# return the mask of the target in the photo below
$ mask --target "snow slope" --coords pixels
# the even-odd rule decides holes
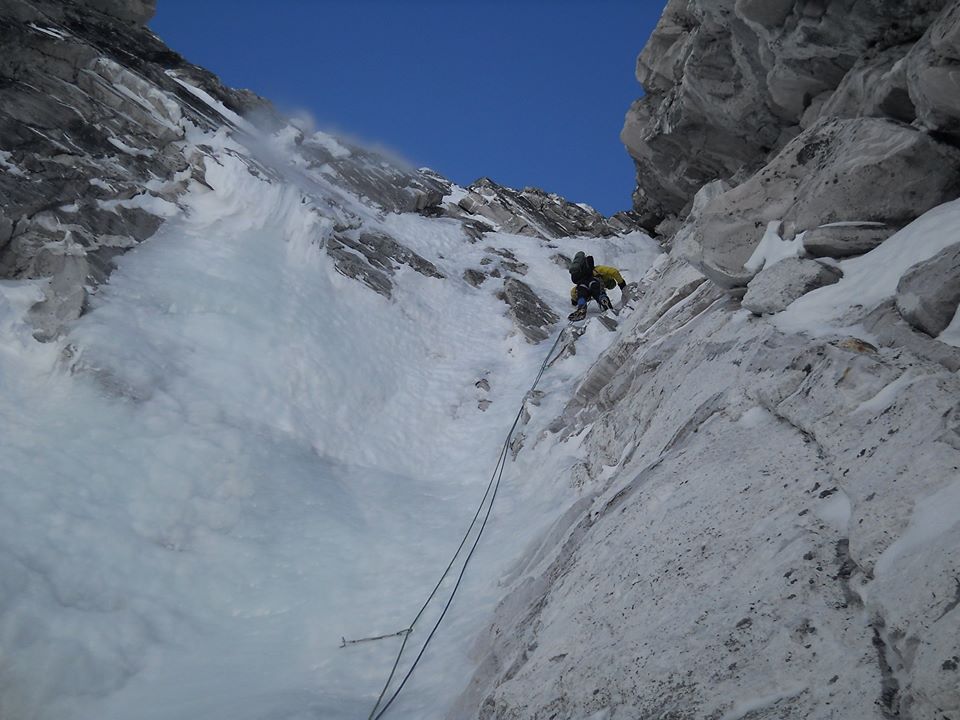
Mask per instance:
[[[222,133],[191,138],[208,146],[204,185],[193,182],[174,215],[153,239],[126,254],[87,312],[57,343],[37,343],[23,320],[28,306],[41,296],[41,282],[4,282],[0,288],[1,465],[10,470],[0,488],[0,649],[0,717],[12,720],[245,720],[365,717],[389,670],[398,640],[339,649],[340,639],[396,631],[408,623],[457,544],[483,492],[500,445],[550,342],[530,346],[515,330],[491,280],[477,290],[460,278],[481,260],[486,243],[512,252],[530,268],[524,280],[564,315],[569,287],[565,270],[548,258],[584,248],[636,279],[658,253],[642,236],[547,241],[495,233],[468,244],[458,221],[383,214],[353,198],[349,209],[369,228],[386,231],[435,264],[448,279],[431,278],[400,268],[391,301],[337,272],[322,247],[335,225],[323,196],[304,194],[304,185],[251,172],[237,141]],[[439,717],[474,669],[466,650],[499,597],[498,578],[525,545],[570,499],[551,475],[509,465],[496,514],[449,618],[393,712],[394,717]],[[591,323],[573,355],[553,365],[533,414],[558,412],[573,382],[616,336]]]

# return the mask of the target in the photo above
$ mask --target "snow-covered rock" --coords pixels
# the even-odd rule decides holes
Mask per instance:
[[[444,275],[430,262],[399,242],[394,238],[382,232],[361,232],[353,235],[343,232],[335,234],[327,240],[327,252],[334,258],[336,267],[343,274],[360,280],[379,293],[389,298],[391,295],[392,283],[390,279],[401,265],[406,265],[424,276],[443,279]]]
[[[510,315],[519,329],[529,342],[538,343],[549,337],[552,326],[560,320],[559,315],[548,307],[527,284],[516,278],[506,278],[503,284],[502,299],[508,305]]]
[[[225,87],[214,75],[183,60],[141,24],[153,15],[153,1],[119,2],[104,0],[92,3],[23,0],[1,7],[3,51],[0,63],[0,200],[0,278],[39,278],[47,275],[37,257],[40,252],[68,253],[86,258],[89,273],[69,288],[60,281],[48,285],[44,317],[70,319],[77,315],[77,296],[95,289],[110,272],[115,257],[153,235],[164,221],[180,212],[178,204],[193,182],[205,183],[203,165],[210,150],[195,139],[197,133],[221,131],[247,137],[243,154],[251,172],[288,179],[314,195],[321,195],[339,225],[350,228],[356,224],[344,191],[388,212],[420,210],[439,203],[451,185],[431,174],[398,166],[373,152],[338,141],[327,134],[301,130],[277,114],[267,102],[249,92]],[[62,325],[43,328],[44,336],[58,333]]]
[[[951,717],[960,711],[960,631],[957,414],[958,318],[951,270],[929,285],[941,341],[915,329],[897,312],[899,289],[948,264],[960,224],[951,83],[957,2],[840,3],[671,0],[637,64],[646,95],[629,110],[622,137],[638,167],[635,209],[649,227],[674,214],[671,257],[659,261],[641,283],[636,312],[620,324],[617,339],[581,377],[573,394],[551,420],[524,426],[528,440],[517,461],[532,469],[564,454],[570,499],[504,579],[508,592],[475,649],[478,670],[449,718],[702,718],[732,720],[793,717],[828,718]],[[731,297],[750,282],[743,306],[770,315],[756,318]],[[815,290],[797,277],[806,269],[818,277]],[[795,256],[837,257],[829,265]],[[573,341],[561,357],[577,357]]]
[[[813,260],[797,258],[787,258],[761,270],[748,284],[746,293],[741,301],[743,306],[758,315],[780,312],[796,299],[816,288],[837,282],[842,276],[842,271],[835,267]]]

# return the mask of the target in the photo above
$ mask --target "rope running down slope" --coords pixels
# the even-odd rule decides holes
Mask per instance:
[[[500,486],[511,441],[525,409],[527,400],[536,389],[550,363],[550,359],[570,325],[562,328],[546,356],[532,385],[521,402],[521,406],[505,439],[495,468],[475,514],[459,546],[428,597],[411,623],[403,630],[385,637],[402,636],[403,640],[389,675],[367,720],[380,720],[397,698],[416,668],[449,609],[464,577],[468,565],[478,545],[492,511],[493,504]],[[414,628],[434,598],[462,552],[481,514],[483,514],[476,536],[465,558],[453,588],[439,617],[434,624],[416,657],[397,687],[388,698],[384,700],[394,679]],[[343,646],[363,641],[345,641]]]

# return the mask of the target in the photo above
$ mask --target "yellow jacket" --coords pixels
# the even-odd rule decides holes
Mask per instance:
[[[599,265],[594,267],[594,275],[602,280],[606,289],[612,289],[617,286],[623,286],[625,281],[620,272],[615,267]],[[575,306],[577,301],[577,289],[575,285],[571,290],[571,301]]]

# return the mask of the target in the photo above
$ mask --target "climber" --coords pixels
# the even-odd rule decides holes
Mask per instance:
[[[576,254],[569,267],[571,279],[575,284],[571,291],[571,302],[577,309],[567,317],[571,320],[580,320],[586,317],[588,301],[591,297],[596,300],[602,310],[612,310],[613,306],[605,290],[618,286],[621,292],[622,301],[626,302],[626,283],[620,272],[616,268],[609,266],[595,266],[593,256],[587,256],[581,251]]]

